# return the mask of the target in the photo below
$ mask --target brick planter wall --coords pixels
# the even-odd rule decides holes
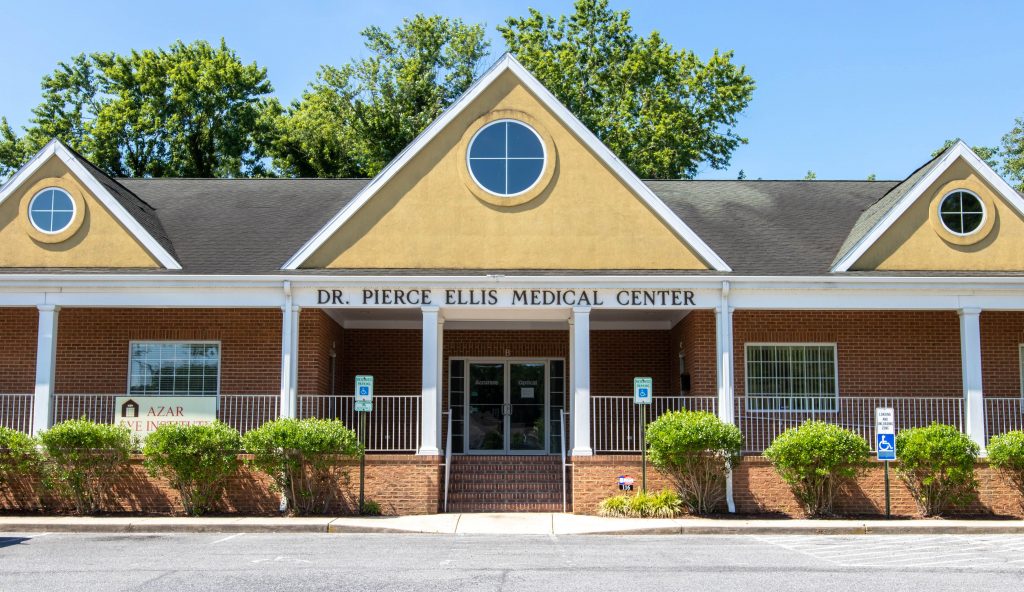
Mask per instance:
[[[371,455],[367,457],[365,498],[377,501],[386,515],[437,513],[443,459],[439,457],[404,455]],[[142,465],[142,455],[134,455],[126,470],[120,471],[116,479],[111,483],[103,503],[105,512],[156,515],[183,514],[178,494],[162,479],[150,477]],[[214,513],[249,515],[275,515],[279,512],[280,495],[271,490],[269,478],[264,474],[251,471],[243,465],[238,474],[228,484],[222,504]],[[29,501],[41,497],[46,513],[69,513],[74,508],[70,503],[44,491],[36,483],[27,487],[21,485],[15,491],[0,485],[0,511],[25,511],[36,505]],[[358,504],[359,469],[357,461],[344,462],[349,476],[348,483],[340,482],[338,496],[330,510],[330,514],[353,514]]]
[[[737,512],[743,514],[774,515],[780,517],[798,518],[806,517],[788,486],[782,481],[766,458],[758,456],[744,457],[734,473],[734,497]],[[617,476],[626,474],[635,478],[639,489],[642,458],[638,455],[599,455],[573,458],[573,507],[575,513],[595,514],[601,500],[621,493],[617,487]],[[1024,498],[995,470],[982,461],[975,470],[979,484],[977,501],[950,514],[980,517],[1003,517],[1024,518]],[[884,481],[882,465],[876,464],[851,487],[841,491],[836,501],[836,512],[842,515],[884,516]],[[921,515],[907,488],[891,468],[890,473],[891,510],[894,516],[915,517]],[[673,487],[672,480],[648,465],[648,490],[655,491]]]

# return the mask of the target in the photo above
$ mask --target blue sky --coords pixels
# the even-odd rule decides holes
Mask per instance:
[[[994,145],[1024,111],[1024,48],[1020,40],[1024,2],[918,2],[861,0],[856,2],[672,1],[612,0],[613,9],[630,9],[635,30],[644,35],[656,29],[675,47],[692,49],[704,58],[716,48],[733,50],[759,87],[737,130],[751,142],[735,152],[730,170],[703,170],[699,178],[734,178],[741,168],[749,178],[800,178],[811,168],[821,179],[904,178],[948,137],[962,136],[971,144]],[[370,24],[390,28],[417,12],[444,14],[487,24],[495,58],[504,48],[494,27],[510,15],[524,15],[531,6],[551,15],[571,12],[572,0],[445,1],[224,1],[124,2],[51,0],[45,3],[4,0],[0,54],[0,113],[17,126],[25,124],[39,99],[39,79],[60,61],[80,52],[165,46],[176,40],[225,39],[244,59],[267,67],[278,96],[286,102],[298,96],[322,63],[339,64],[366,53],[357,32]]]

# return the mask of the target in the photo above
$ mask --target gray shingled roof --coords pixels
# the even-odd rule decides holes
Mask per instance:
[[[898,183],[892,181],[647,181],[648,186],[739,275],[816,275],[829,273],[831,262],[842,241],[863,211]]]
[[[114,180],[76,151],[62,143],[71,155],[76,158],[121,205],[172,257],[177,258],[173,242],[167,234],[155,212],[154,208],[122,185]]]
[[[798,275],[827,273],[841,242],[862,212],[895,186],[897,182],[835,181],[646,181],[649,186],[740,275]],[[209,274],[246,274],[279,273],[282,265],[368,182],[360,179],[230,180],[205,179],[121,179],[122,185],[152,204],[173,242],[184,273]],[[427,270],[340,270],[327,272],[341,275],[362,274],[456,275],[468,273],[464,270],[435,269]],[[562,270],[487,270],[508,275],[574,273]],[[603,270],[597,274],[687,274],[694,272],[667,271]],[[575,273],[592,275],[596,272],[581,270]]]
[[[938,163],[954,146],[950,146],[911,174],[908,178],[898,184],[870,207],[864,211],[854,225],[846,239],[836,254],[831,265],[833,267],[873,228],[921,179],[933,170]]]
[[[477,275],[481,273],[512,275],[704,275],[681,270],[542,270],[366,269],[281,271],[281,266],[368,183],[368,179],[111,179],[81,159],[97,177],[181,263],[183,271],[132,270],[128,273],[178,273],[208,275],[280,274],[391,275]],[[851,247],[939,158],[923,166],[905,181],[721,181],[652,180],[644,182],[739,275],[827,275],[838,255]],[[75,273],[123,273],[127,270],[68,270]],[[59,271],[23,269],[5,272]],[[916,275],[946,276],[942,273],[924,273]]]
[[[141,196],[155,207],[161,221],[174,242],[183,273],[232,275],[278,273],[281,267],[298,249],[333,217],[368,181],[364,179],[118,179],[126,188]]]

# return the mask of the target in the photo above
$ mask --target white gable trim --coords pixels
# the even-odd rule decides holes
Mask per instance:
[[[16,172],[0,190],[0,205],[13,193],[52,156],[59,158],[68,168],[112,214],[144,247],[165,269],[180,270],[181,266],[138,221],[120,203],[79,161],[63,144],[56,140],[50,140],[29,162]]]
[[[958,141],[927,174],[920,179],[875,225],[871,230],[867,233],[832,268],[832,272],[847,272],[924,193],[930,187],[940,178],[957,159],[963,158],[974,171],[996,190],[999,196],[1012,206],[1019,213],[1024,216],[1024,199],[982,159],[962,141]]]
[[[623,163],[552,94],[510,54],[506,54],[487,71],[452,105],[433,122],[368,184],[337,214],[293,255],[282,267],[286,270],[297,269],[322,246],[392,178],[436,136],[504,72],[511,71],[548,108],[630,188],[680,238],[716,271],[728,272],[732,269],[648,187]]]

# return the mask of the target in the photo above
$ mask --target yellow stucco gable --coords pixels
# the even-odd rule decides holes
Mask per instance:
[[[1024,218],[962,158],[958,158],[921,195],[910,207],[864,254],[851,268],[856,270],[982,271],[1024,271]],[[985,223],[976,235],[959,238],[944,229],[935,214],[941,199],[955,189],[966,189],[978,195],[984,203],[987,211]]]
[[[489,85],[411,159],[301,265],[310,268],[578,269],[708,269],[708,264],[553,113],[512,73],[506,70]],[[543,190],[520,205],[508,206],[478,194],[465,170],[466,147],[471,134],[485,122],[504,116],[526,120],[542,135],[555,164]]]
[[[160,268],[159,263],[87,188],[83,182],[73,174],[61,159],[54,155],[44,162],[27,178],[19,181],[19,185],[0,205],[0,268]],[[81,210],[76,212],[75,219],[67,232],[54,236],[45,236],[33,228],[27,217],[28,202],[41,190],[48,187],[58,187],[68,192]]]

